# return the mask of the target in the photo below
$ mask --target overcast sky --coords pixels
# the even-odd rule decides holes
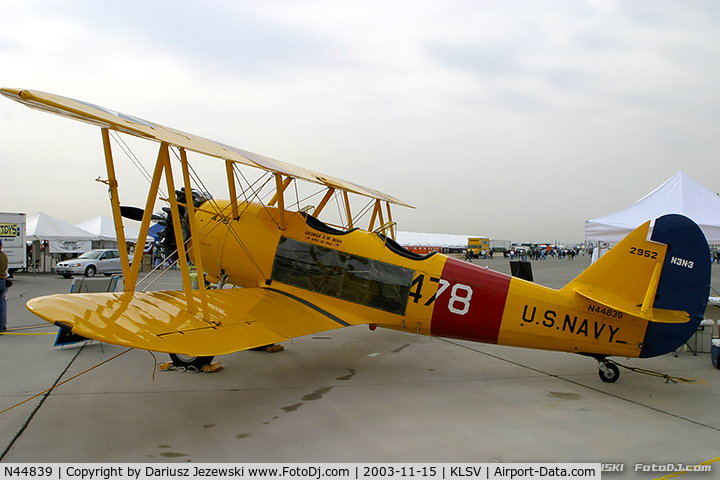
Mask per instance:
[[[83,100],[378,189],[418,207],[393,211],[401,230],[480,235],[517,241],[581,241],[585,221],[627,207],[681,170],[714,192],[720,191],[720,3],[709,1],[355,1],[0,1],[0,86],[41,90]],[[106,188],[94,179],[106,176],[98,128],[38,112],[0,97],[0,211],[44,212],[73,224],[100,215],[111,216]]]

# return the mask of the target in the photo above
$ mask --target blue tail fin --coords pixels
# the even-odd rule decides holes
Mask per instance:
[[[700,322],[703,318],[708,299],[711,275],[711,261],[707,241],[702,231],[693,221],[682,215],[670,214],[658,218],[654,223],[651,240],[668,245],[654,301],[653,308],[684,311],[689,314],[690,320],[684,323],[665,323],[649,322],[640,356],[646,358],[664,354],[675,350],[684,344],[697,329]]]

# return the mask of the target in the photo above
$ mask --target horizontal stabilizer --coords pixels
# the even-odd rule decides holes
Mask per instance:
[[[127,293],[66,294],[41,297],[28,301],[27,306],[31,312],[52,323],[71,328],[72,333],[106,343],[155,351],[196,356],[216,356],[285,341],[292,338],[351,325],[318,307],[279,291],[255,288],[206,290],[208,304],[207,321],[203,316],[197,296],[194,313],[188,311],[184,292],[178,291]]]
[[[683,311],[661,309],[659,308],[652,308],[650,315],[650,321],[657,323],[665,323],[669,324],[678,323],[686,323],[690,321],[690,317],[688,313]]]
[[[646,312],[641,311],[641,306],[622,298],[615,297],[611,300],[603,297],[608,295],[599,289],[596,291],[587,285],[579,284],[573,285],[573,291],[594,302],[623,313],[624,314],[643,318],[651,322],[664,323],[687,323],[690,319],[689,315],[683,311],[669,310],[657,308],[651,308]]]

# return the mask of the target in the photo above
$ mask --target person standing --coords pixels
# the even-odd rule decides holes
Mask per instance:
[[[7,304],[6,300],[7,282],[8,257],[2,250],[2,240],[0,240],[0,332],[7,331]]]

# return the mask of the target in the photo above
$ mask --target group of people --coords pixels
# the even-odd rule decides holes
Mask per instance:
[[[716,249],[710,251],[711,257],[711,263],[716,263],[720,264],[720,250]]]
[[[492,250],[486,251],[487,250],[482,250],[478,253],[468,249],[464,250],[464,260],[468,261],[472,264],[472,259],[493,259],[494,253]]]
[[[537,260],[541,261],[546,260],[548,255],[555,258],[572,260],[581,253],[578,248],[569,249],[553,248],[549,249],[545,248],[528,248],[524,249],[512,249],[505,252],[504,257],[512,259],[520,258],[522,261]]]

